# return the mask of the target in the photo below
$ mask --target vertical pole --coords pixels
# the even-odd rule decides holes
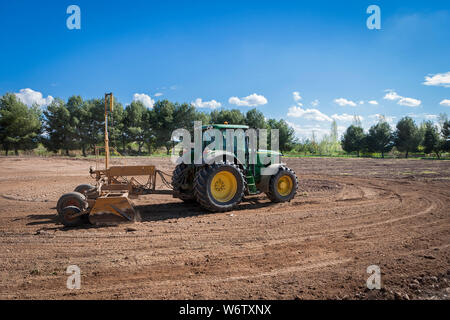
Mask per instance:
[[[110,156],[108,130],[108,118],[107,103],[107,99],[108,95],[110,97],[110,101],[112,101],[112,93],[108,94],[105,94],[105,169],[107,170],[109,167],[109,158]]]

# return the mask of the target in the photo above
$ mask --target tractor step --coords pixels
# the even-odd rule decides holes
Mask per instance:
[[[259,192],[257,188],[256,187],[255,180],[253,176],[254,175],[250,175],[246,176],[248,190],[249,192],[249,194],[258,194]]]

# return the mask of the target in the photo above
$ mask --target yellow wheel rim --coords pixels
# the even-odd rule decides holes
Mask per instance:
[[[282,176],[278,181],[277,185],[277,189],[278,193],[282,196],[287,196],[292,192],[293,186],[293,182],[291,177],[289,176]]]
[[[237,181],[235,177],[231,172],[227,171],[221,171],[216,174],[213,178],[211,182],[210,190],[212,195],[216,201],[222,202],[224,203],[229,201],[234,198],[237,191]]]

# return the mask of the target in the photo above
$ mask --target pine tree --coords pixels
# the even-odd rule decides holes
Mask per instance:
[[[42,127],[42,121],[40,109],[36,106],[28,107],[17,99],[17,97],[13,94],[8,93],[0,98],[0,142],[7,156],[10,150],[14,150],[15,154],[18,155],[19,150],[31,150],[37,147]]]

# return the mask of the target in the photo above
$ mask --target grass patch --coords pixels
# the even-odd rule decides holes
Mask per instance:
[[[438,172],[430,171],[422,171],[421,174],[440,174]]]

